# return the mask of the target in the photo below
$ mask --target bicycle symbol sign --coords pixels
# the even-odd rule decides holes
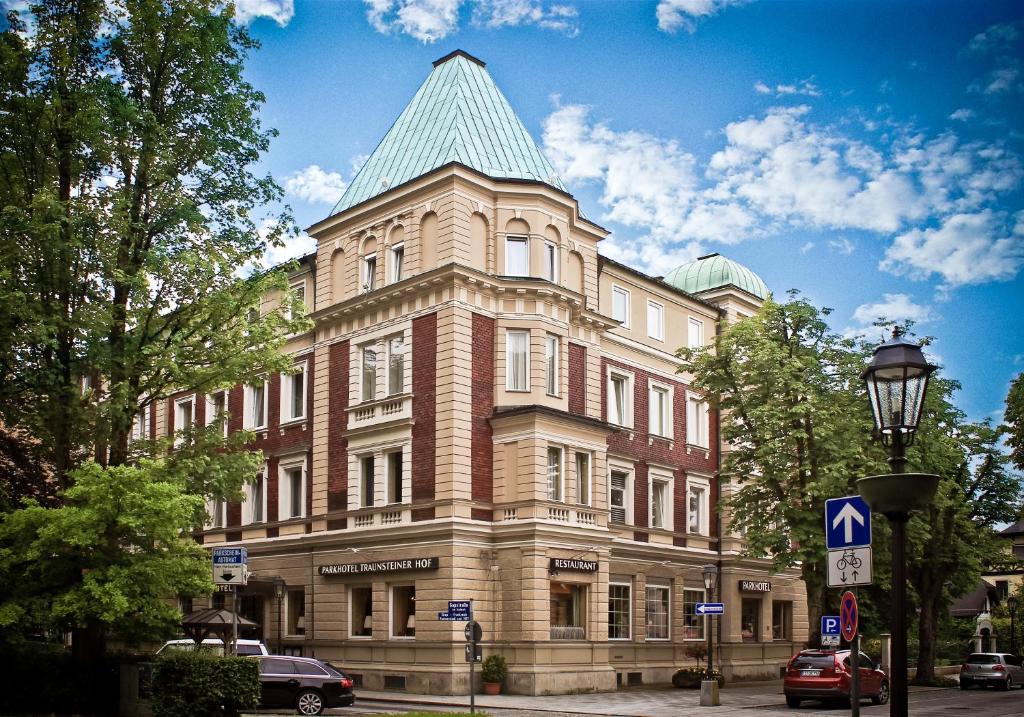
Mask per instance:
[[[828,587],[845,587],[872,584],[872,555],[870,546],[860,548],[850,548],[828,551]]]

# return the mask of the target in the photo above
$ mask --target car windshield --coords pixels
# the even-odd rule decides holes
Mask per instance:
[[[966,661],[969,664],[999,664],[1000,662],[999,656],[994,654],[971,654]]]
[[[830,669],[834,667],[834,657],[830,654],[813,654],[811,655],[799,655],[793,660],[792,669]]]
[[[237,645],[237,653],[240,655],[258,655],[263,654],[259,644],[240,644]]]

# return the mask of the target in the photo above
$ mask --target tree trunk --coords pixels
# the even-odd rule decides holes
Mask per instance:
[[[805,647],[816,648],[820,646],[820,625],[825,606],[826,594],[826,587],[823,573],[816,564],[804,562],[801,567],[801,576],[805,584],[808,616],[808,638]]]
[[[936,638],[938,617],[937,604],[942,590],[932,589],[920,595],[920,610],[918,631],[919,647],[919,653],[917,661],[917,672],[914,681],[918,683],[929,683],[935,680]]]

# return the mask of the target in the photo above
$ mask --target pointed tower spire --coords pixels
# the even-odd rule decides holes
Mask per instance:
[[[459,163],[491,177],[538,181],[566,191],[554,170],[485,69],[485,63],[460,49],[434,61],[434,69],[359,171],[331,213],[343,211],[447,164]]]

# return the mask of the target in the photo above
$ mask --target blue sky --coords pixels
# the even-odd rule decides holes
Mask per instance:
[[[1014,2],[733,2],[726,0],[662,0],[658,2],[596,2],[521,0],[371,0],[364,2],[241,0],[239,13],[263,46],[248,62],[248,77],[267,97],[262,119],[280,132],[263,164],[286,189],[288,200],[301,227],[323,218],[431,69],[431,61],[459,47],[479,57],[588,214],[612,232],[601,251],[658,275],[700,254],[718,251],[756,270],[777,294],[796,287],[817,303],[831,308],[836,331],[864,330],[877,316],[917,319],[919,333],[936,337],[932,353],[964,387],[959,402],[972,418],[1000,417],[1008,382],[1024,368],[1024,289],[1024,10]],[[308,251],[308,239],[299,238],[273,258]]]

